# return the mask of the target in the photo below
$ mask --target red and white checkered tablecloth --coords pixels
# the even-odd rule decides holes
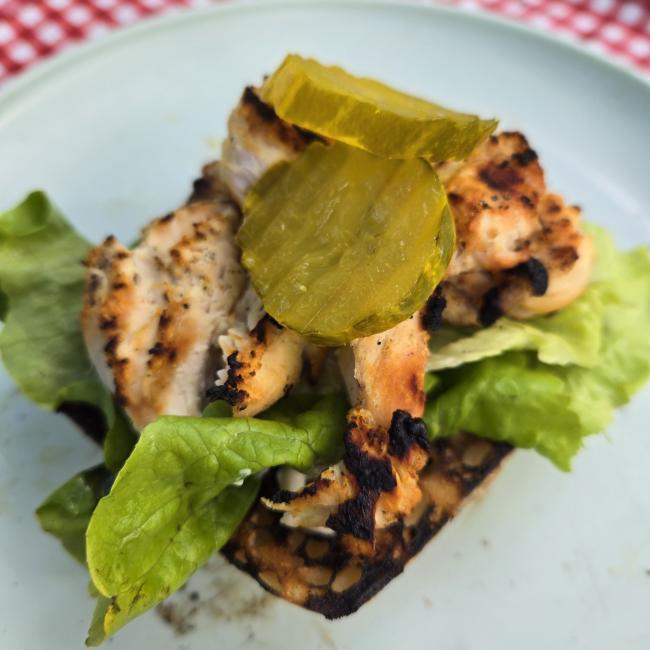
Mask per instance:
[[[60,51],[70,42],[98,38],[110,31],[160,13],[192,6],[203,6],[225,0],[0,0],[0,83],[42,59]],[[530,24],[544,30],[560,33],[584,42],[587,46],[604,52],[635,67],[640,71],[650,74],[650,0],[438,0],[447,4],[459,5],[469,10],[486,10]]]

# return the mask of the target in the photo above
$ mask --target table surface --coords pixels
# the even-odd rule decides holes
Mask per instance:
[[[224,0],[0,0],[0,84],[42,60],[60,51],[73,42],[101,38],[112,31],[158,14],[224,2]],[[446,4],[457,5],[469,11],[487,11],[583,42],[586,47],[597,50],[623,62],[643,73],[650,74],[650,0],[438,0]]]

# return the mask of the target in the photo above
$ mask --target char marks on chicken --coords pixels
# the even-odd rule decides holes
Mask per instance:
[[[228,122],[228,135],[222,147],[221,178],[228,187],[233,198],[241,205],[250,186],[257,180],[272,166],[277,163],[294,159],[307,145],[315,136],[278,118],[273,109],[259,99],[254,88],[247,87],[238,104],[231,113]]]
[[[441,287],[446,304],[443,314],[445,320],[456,325],[489,325],[501,315],[524,319],[561,309],[577,298],[588,285],[594,260],[592,241],[581,229],[579,208],[565,205],[561,196],[547,192],[543,171],[537,156],[522,134],[505,132],[491,137],[477,148],[446,184],[457,232],[457,247]]]
[[[389,427],[395,410],[403,410],[418,418],[423,414],[425,405],[424,374],[429,355],[428,341],[429,337],[419,314],[415,315],[383,333],[357,339],[339,351],[339,361],[349,394],[351,403],[370,412],[377,425]]]
[[[234,238],[240,215],[228,201],[210,201],[193,203],[155,221],[144,230],[140,243],[134,249],[128,249],[111,236],[92,250],[86,258],[87,278],[82,321],[83,332],[91,357],[105,382],[113,388],[119,400],[137,428],[142,428],[162,414],[199,415],[203,402],[203,396],[218,362],[217,339],[233,325],[235,307],[244,291],[247,282]]]
[[[348,427],[344,436],[345,454],[341,463],[324,470],[317,479],[296,492],[280,491],[264,502],[270,509],[283,512],[282,524],[294,527],[328,529],[338,533],[353,552],[372,554],[375,529],[385,528],[408,516],[422,498],[417,478],[429,459],[426,428],[423,422],[402,411],[394,411],[389,427],[378,426],[369,412],[362,409],[352,409],[348,416]]]

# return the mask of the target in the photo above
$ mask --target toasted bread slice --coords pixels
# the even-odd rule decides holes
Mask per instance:
[[[266,590],[284,599],[333,619],[352,614],[404,570],[405,565],[453,518],[474,493],[495,475],[502,462],[513,451],[509,445],[480,439],[467,434],[462,434],[433,442],[430,461],[420,475],[421,500],[409,516],[388,527],[376,530],[371,554],[361,547],[356,551],[340,536],[329,537],[302,529],[291,529],[280,524],[281,513],[270,511],[259,501],[222,552],[237,567],[253,576]],[[265,488],[265,495],[271,497],[276,482],[270,476]]]

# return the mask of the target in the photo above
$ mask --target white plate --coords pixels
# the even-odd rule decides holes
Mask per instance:
[[[621,244],[629,245],[650,239],[649,208],[650,87],[632,75],[565,44],[492,19],[434,8],[348,2],[229,6],[152,21],[40,67],[0,93],[0,203],[7,208],[33,187],[44,187],[84,234],[94,240],[112,231],[128,242],[148,219],[181,203],[202,163],[217,156],[227,114],[244,86],[274,68],[288,50],[312,55],[459,108],[502,117],[504,126],[523,128],[540,153],[551,186],[583,206],[589,219],[611,226]],[[233,569],[214,567],[201,575],[201,603],[194,632],[176,637],[154,612],[133,623],[108,646],[116,649],[327,648],[549,649],[650,648],[650,489],[649,390],[620,413],[607,435],[591,438],[571,474],[563,475],[535,454],[519,452],[485,496],[457,519],[395,580],[356,615],[334,623],[275,599],[261,599],[258,585]],[[86,593],[87,576],[53,540],[40,532],[32,512],[41,499],[72,473],[96,461],[100,453],[62,418],[34,409],[2,375],[0,457],[0,647],[7,650],[81,649],[92,604]]]

